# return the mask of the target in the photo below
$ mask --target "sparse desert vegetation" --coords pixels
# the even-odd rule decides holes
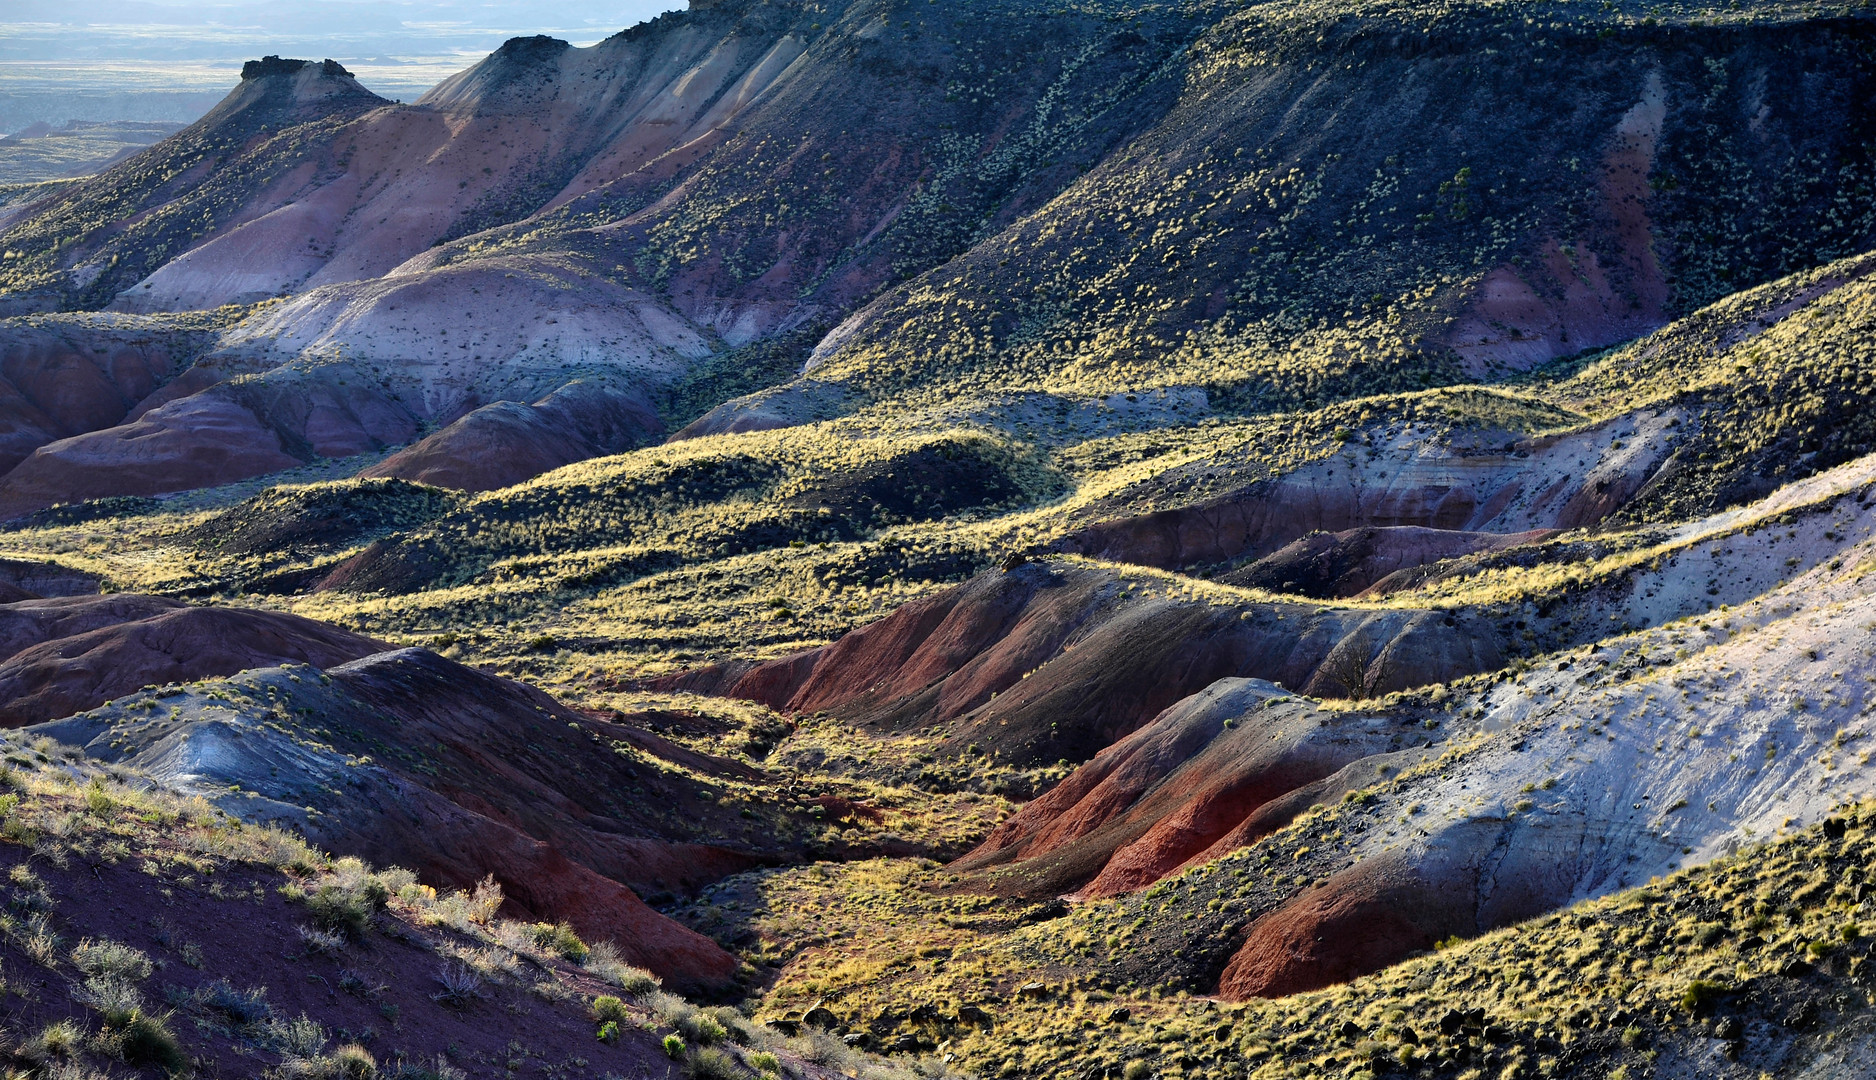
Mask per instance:
[[[1280,0],[1259,4],[721,0],[666,14],[588,47],[519,37],[410,105],[377,98],[336,61],[260,59],[204,120],[91,177],[0,190],[0,722],[0,911],[0,1070],[23,1076],[830,1078],[1800,1080],[1875,1072],[1876,434],[1872,428],[1876,22],[1867,4]]]

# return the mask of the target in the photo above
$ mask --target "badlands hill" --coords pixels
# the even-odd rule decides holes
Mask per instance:
[[[379,472],[472,490],[507,486],[534,470],[686,434],[769,428],[924,402],[981,422],[1015,391],[1044,411],[1090,409],[1118,392],[1166,391],[1150,424],[1305,405],[1505,374],[1635,337],[1732,292],[1863,250],[1872,237],[1868,27],[1859,17],[1762,4],[1718,15],[1693,7],[1444,5],[1278,4],[1246,8],[867,3],[831,7],[730,3],[670,14],[582,50],[548,38],[517,39],[407,107],[374,98],[333,62],[254,61],[229,99],[189,129],[101,175],[11,210],[0,224],[0,304],[92,353],[125,323],[89,311],[142,317],[241,306],[214,340],[166,350],[180,386],[154,400],[112,376],[81,424],[66,423],[0,482],[0,515],[74,498],[155,494],[405,446]]]
[[[1876,22],[1864,6],[1577,3],[791,4],[726,0],[638,25],[590,48],[519,38],[409,106],[372,97],[337,64],[267,58],[203,121],[101,174],[0,205],[0,720],[19,731],[0,851],[21,856],[6,971],[33,971],[37,1011],[13,1023],[20,1069],[140,1066],[135,1017],[208,1035],[190,1056],[234,1055],[285,1075],[368,1075],[348,1039],[393,1075],[668,1068],[696,1075],[1727,1077],[1860,1075],[1876,1056],[1869,852],[1876,578],[1876,109]],[[171,947],[128,916],[93,912],[39,868],[153,866],[169,905],[210,927],[231,886],[142,830],[172,820],[232,839],[212,853],[333,992],[324,1005],[272,960],[226,977],[289,1005],[235,1015],[192,975],[115,1011],[73,945],[108,938],[155,964]],[[363,1038],[347,972],[401,1009]],[[287,1042],[288,1006],[319,1030]]]

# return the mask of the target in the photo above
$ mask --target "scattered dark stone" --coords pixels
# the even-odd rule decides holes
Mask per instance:
[[[929,1003],[925,1003],[914,1007],[908,1015],[908,1019],[914,1024],[927,1025],[939,1023],[943,1018],[942,1014],[937,1007]]]
[[[1816,969],[1814,965],[1801,959],[1795,959],[1788,962],[1780,971],[1781,975],[1788,978],[1802,978],[1807,977],[1815,973]]]
[[[1031,908],[1024,913],[1019,920],[1019,926],[1049,921],[1067,916],[1071,912],[1068,903],[1058,898]]]
[[[958,1009],[958,1020],[963,1023],[981,1027],[989,1027],[993,1025],[994,1019],[990,1013],[979,1006],[966,1004]]]
[[[787,1037],[795,1037],[800,1035],[802,1030],[802,1022],[794,1020],[779,1019],[768,1021],[766,1026]]]
[[[825,1007],[817,1006],[808,1011],[804,1016],[802,1022],[808,1026],[824,1030],[830,1030],[839,1026],[840,1022],[838,1017]]]
[[[1364,1033],[1363,1029],[1352,1020],[1343,1022],[1336,1030],[1337,1036],[1348,1041],[1352,1041],[1361,1037]]]

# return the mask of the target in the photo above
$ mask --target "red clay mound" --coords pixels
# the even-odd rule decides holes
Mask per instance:
[[[39,643],[15,649],[0,666],[0,725],[16,727],[68,716],[147,685],[232,674],[248,668],[292,662],[329,666],[385,650],[391,646],[318,622],[287,614],[244,609],[187,607],[152,597],[116,596],[85,604],[33,601],[6,606],[0,619],[14,615],[15,643],[36,631],[48,633]],[[113,621],[82,630],[76,628],[108,619]]]
[[[794,712],[826,711],[883,730],[909,730],[947,723],[954,749],[974,742],[1020,762],[1085,761],[1178,701],[1228,676],[1261,678],[1318,695],[1370,694],[1441,681],[1501,666],[1505,654],[1495,625],[1480,617],[1441,612],[1332,610],[1291,603],[1212,603],[1125,592],[1114,572],[1097,567],[1032,563],[1007,573],[987,572],[956,588],[916,602],[825,647],[761,664],[723,665],[659,679],[652,686],[742,697]]]
[[[1221,977],[1217,995],[1228,1000],[1283,996],[1344,982],[1380,969],[1453,934],[1470,934],[1478,931],[1467,901],[1472,891],[1464,881],[1445,882],[1430,880],[1425,869],[1408,865],[1404,859],[1375,859],[1338,874],[1322,886],[1303,893],[1254,923]]]
[[[192,354],[203,349],[207,333],[164,332],[55,318],[33,323],[15,322],[0,327],[0,474],[14,467],[41,445],[120,423],[139,401],[152,393]]]
[[[1220,979],[1218,994],[1228,999],[1283,996],[1346,981],[1391,965],[1452,935],[1470,936],[1532,918],[1569,901],[1576,891],[1577,860],[1601,843],[1585,834],[1581,822],[1524,822],[1491,816],[1453,822],[1412,843],[1335,872],[1322,885],[1299,894],[1251,923]]]
[[[238,817],[296,828],[324,849],[411,868],[438,887],[470,888],[487,875],[501,882],[512,916],[569,921],[589,940],[612,940],[627,958],[687,990],[721,990],[738,966],[730,954],[643,904],[639,894],[685,894],[727,875],[801,855],[771,824],[742,816],[739,806],[720,804],[709,788],[711,778],[759,779],[749,765],[680,748],[654,735],[573,713],[540,691],[458,664],[419,648],[380,652],[318,671],[297,664],[252,669],[210,688],[173,688],[35,727],[34,732],[81,747],[94,758],[133,765],[159,782],[209,797]],[[213,612],[219,609],[182,609],[162,618]]]
[[[503,885],[506,915],[537,921],[567,920],[588,941],[612,941],[625,961],[657,973],[675,991],[693,993],[721,990],[733,977],[737,960],[716,944],[647,906],[632,889],[568,858],[559,848],[501,821],[503,808],[491,807],[488,815],[465,807],[462,793],[452,793],[455,801],[401,776],[385,788],[354,790],[343,810],[343,831],[313,830],[321,843],[377,862],[410,867],[426,882],[442,887],[468,889],[490,875]],[[746,868],[747,861],[726,867],[718,859],[715,877]],[[564,843],[564,831],[551,839]]]
[[[434,996],[445,946],[476,943],[446,928],[425,925],[397,905],[378,915],[362,941],[329,954],[308,950],[301,933],[308,923],[307,907],[281,894],[296,881],[271,867],[215,859],[216,894],[174,880],[201,871],[180,864],[155,875],[144,860],[48,860],[17,844],[0,851],[0,870],[31,867],[57,905],[61,927],[71,941],[110,939],[168,959],[160,984],[182,1005],[169,1022],[182,1042],[195,1075],[250,1078],[277,1073],[276,1055],[257,1051],[253,1038],[237,1034],[226,1013],[203,1006],[219,986],[225,995],[229,985],[250,995],[256,1009],[280,1017],[310,1016],[328,1031],[361,1032],[382,1064],[376,1076],[407,1074],[447,1053],[463,1080],[492,1080],[512,1076],[517,1040],[524,1040],[535,1063],[586,1062],[570,1076],[665,1076],[670,1063],[658,1045],[658,1034],[628,1024],[613,1043],[598,1042],[588,1003],[593,995],[618,991],[568,963],[528,972],[564,986],[564,996],[549,1000],[531,990],[535,979],[486,979],[466,1009]],[[13,1022],[38,1030],[50,1023],[94,1014],[80,974],[67,965],[35,986],[32,1001],[15,1001]],[[189,831],[130,823],[167,849]],[[16,943],[0,942],[0,961],[15,970],[34,964]],[[335,992],[361,978],[369,993]],[[819,1079],[831,1075],[809,1067],[797,1074]],[[174,959],[187,946],[188,963]]]
[[[0,520],[10,519],[59,503],[122,495],[152,495],[222,484],[299,465],[301,460],[284,453],[278,436],[245,407],[211,390],[178,400],[146,413],[134,422],[45,444],[0,479]]]
[[[105,594],[92,596],[61,597],[24,601],[0,605],[0,660],[8,659],[23,650],[47,641],[78,636],[100,628],[136,621],[183,608],[184,603],[166,598],[136,594]]]
[[[1077,889],[1086,896],[1111,896],[1145,887],[1188,864],[1210,859],[1279,829],[1313,803],[1338,797],[1345,785],[1330,781],[1357,763],[1398,748],[1409,733],[1398,725],[1365,716],[1324,712],[1264,681],[1225,679],[1174,705],[1145,727],[1112,746],[998,827],[977,849],[951,865],[961,871],[996,869],[983,882],[999,892],[1043,896]],[[1372,768],[1357,782],[1371,782]]]
[[[595,389],[576,383],[530,405],[514,402],[498,402],[479,408],[359,474],[365,477],[394,477],[471,492],[504,488],[573,462],[633,449],[662,430],[660,421],[641,395]]]
[[[643,777],[621,755],[595,752],[598,738],[614,738],[701,775],[754,776],[748,765],[688,751],[656,736],[575,714],[538,690],[452,662],[423,650],[399,650],[330,669],[332,683],[368,707],[347,722],[363,753],[375,742],[422,748],[427,770],[405,778],[444,793],[452,802],[550,842],[557,851],[598,873],[646,893],[685,893],[723,876],[749,868],[780,851],[762,838],[744,834],[748,827],[726,807],[701,807],[693,784]],[[688,833],[727,841],[735,834],[737,847],[678,839]],[[648,792],[642,797],[624,795],[636,789]]]
[[[317,457],[342,458],[403,444],[416,436],[418,419],[395,395],[332,371],[299,372],[245,382],[214,382],[214,373],[197,367],[171,384],[178,394],[200,384],[206,388],[165,402],[161,391],[123,423],[41,446],[0,479],[0,521],[59,503],[126,495],[154,495],[225,484],[293,467]]]
[[[1460,556],[1538,542],[1556,534],[1556,530],[1536,530],[1511,534],[1484,533],[1395,525],[1311,534],[1218,579],[1225,583],[1323,599],[1358,595],[1396,571]]]

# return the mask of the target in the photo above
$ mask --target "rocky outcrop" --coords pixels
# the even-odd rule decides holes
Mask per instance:
[[[350,78],[352,74],[337,62],[330,59],[320,62],[296,59],[284,59],[277,55],[269,55],[257,60],[244,62],[240,76],[243,82],[282,76],[298,76],[310,69],[315,69],[317,74],[329,79]]]

